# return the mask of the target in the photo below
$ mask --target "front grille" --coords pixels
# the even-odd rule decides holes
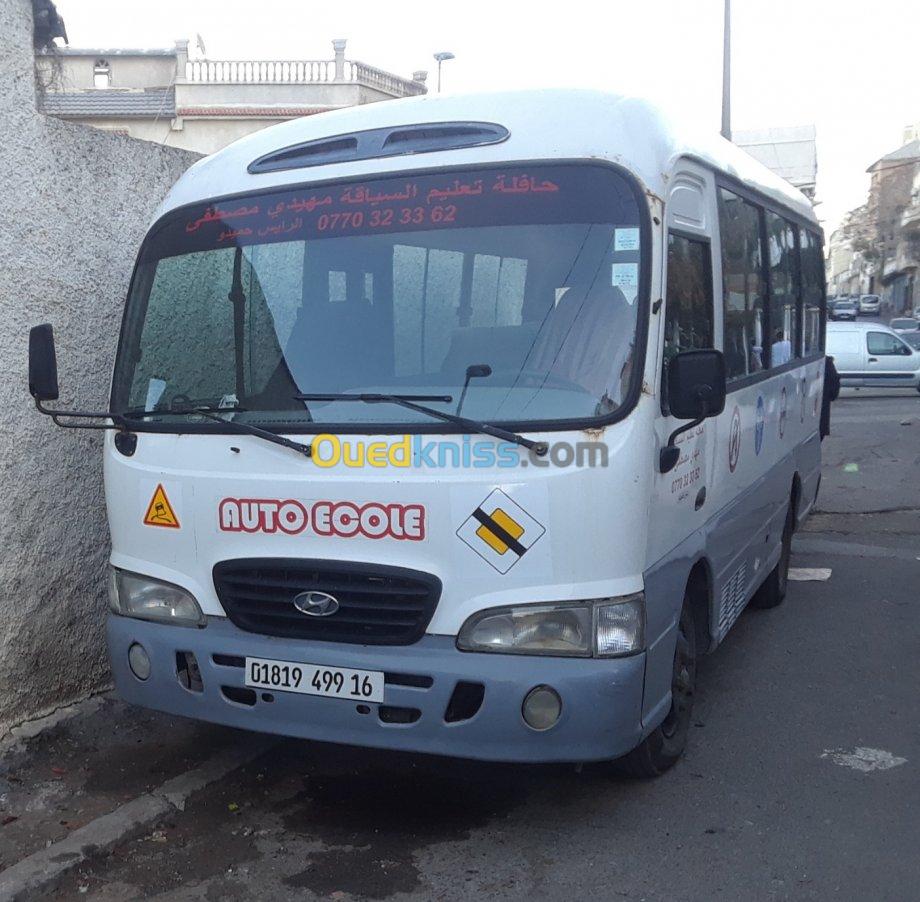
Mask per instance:
[[[225,561],[215,565],[213,575],[217,595],[230,620],[239,628],[251,632],[280,637],[375,645],[409,645],[422,637],[433,615],[440,596],[442,582],[433,575],[409,569],[363,563],[269,558]],[[337,600],[340,608],[331,616],[317,617],[304,614],[294,606],[294,597],[308,591],[327,593]]]

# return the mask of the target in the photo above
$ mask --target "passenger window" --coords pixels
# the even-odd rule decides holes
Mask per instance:
[[[346,272],[336,271],[330,271],[328,277],[329,299],[330,303],[345,303],[347,296],[347,276]]]
[[[877,332],[869,332],[867,335],[867,345],[868,353],[872,355],[883,356],[897,356],[910,354],[911,350],[905,343],[895,336],[889,333]]]
[[[799,277],[794,226],[782,217],[767,211],[766,218],[770,272],[770,364],[772,368],[779,367],[800,355],[799,328],[797,311],[799,291]]]
[[[720,189],[719,202],[722,257],[724,321],[724,352],[727,376],[731,380],[764,370],[764,293],[760,233],[760,209],[725,189]]]
[[[803,354],[807,357],[821,352],[821,325],[823,320],[824,294],[824,267],[822,251],[818,237],[810,231],[801,230],[800,235],[802,286],[802,308]]]
[[[521,325],[527,266],[527,260],[481,254],[474,254],[471,290],[471,307],[468,326]]]
[[[396,375],[411,376],[423,373],[434,373],[440,369],[451,342],[451,337],[456,325],[461,296],[461,277],[464,255],[458,252],[405,245],[396,245],[393,252],[393,276],[394,294],[402,299],[395,312]]]
[[[671,233],[668,238],[667,282],[665,317],[665,362],[680,351],[713,347],[713,306],[710,245],[706,242]]]

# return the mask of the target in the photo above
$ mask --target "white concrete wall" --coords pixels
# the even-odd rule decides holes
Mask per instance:
[[[164,87],[172,84],[176,76],[176,59],[175,55],[163,56],[133,56],[122,54],[103,55],[98,56],[74,56],[62,55],[56,58],[50,58],[40,54],[37,58],[40,82],[51,85],[51,90],[64,91],[94,88],[94,69],[97,59],[104,59],[110,64],[110,88],[133,88]]]
[[[88,118],[80,121],[85,125],[111,132],[127,133],[130,137],[172,147],[187,149],[199,154],[208,154],[216,152],[241,137],[287,120],[283,119],[241,118],[186,118],[181,121],[181,128],[175,128],[171,120]]]
[[[104,516],[99,433],[60,430],[35,411],[26,390],[27,329],[37,322],[52,321],[57,333],[63,405],[105,406],[121,310],[134,255],[152,212],[164,193],[197,155],[46,118],[36,112],[30,0],[0,0],[0,195],[0,359],[5,373],[0,381],[0,737],[17,722],[82,697],[109,681],[102,640],[108,534]]]

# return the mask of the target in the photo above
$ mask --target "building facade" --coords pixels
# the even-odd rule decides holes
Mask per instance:
[[[409,80],[366,64],[345,59],[346,40],[334,40],[332,60],[217,60],[189,58],[189,42],[182,40],[169,49],[118,49],[50,47],[37,57],[41,110],[48,115],[158,143],[208,154],[245,135],[286,120],[338,108],[425,93],[426,72],[418,71]]]
[[[847,214],[838,228],[829,235],[827,242],[827,285],[829,297],[852,296],[877,293],[879,260],[875,243],[871,238],[867,205],[863,205]]]
[[[874,229],[879,261],[879,281],[885,298],[894,312],[909,312],[920,306],[920,292],[917,285],[917,272],[920,262],[920,138],[910,136],[916,133],[916,126],[909,126],[905,131],[905,142],[901,147],[877,161],[868,170],[871,178],[868,202],[868,218]]]
[[[838,229],[830,235],[827,250],[827,281],[829,295],[880,294],[885,315],[910,313],[920,308],[920,287],[917,282],[920,263],[920,122],[905,127],[902,146],[878,160],[869,167],[870,185],[866,204],[848,213]]]

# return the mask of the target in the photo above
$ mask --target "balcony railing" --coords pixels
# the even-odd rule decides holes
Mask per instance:
[[[886,258],[882,268],[882,275],[884,279],[901,272],[917,270],[920,266],[920,246],[911,242],[902,240],[898,245],[895,254]]]
[[[339,65],[333,60],[293,60],[289,61],[227,60],[190,60],[185,63],[185,82],[191,84],[239,85],[248,84],[274,85],[337,84],[356,84],[377,89],[396,96],[412,96],[426,93],[423,84],[402,78],[360,62],[344,61]]]
[[[907,231],[915,231],[920,230],[920,200],[915,200],[912,204],[905,209],[902,215],[902,228]]]

